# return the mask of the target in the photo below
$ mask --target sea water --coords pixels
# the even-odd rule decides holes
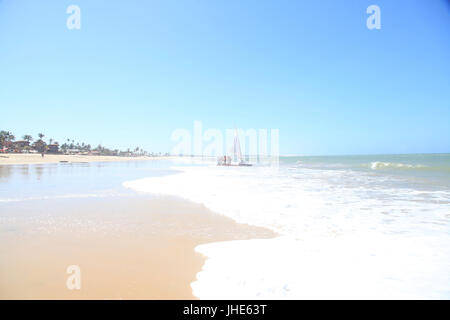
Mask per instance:
[[[362,298],[412,298],[450,298],[450,154],[428,154],[420,155],[331,156],[327,157],[281,157],[278,168],[259,164],[252,167],[223,167],[208,163],[201,166],[174,165],[175,174],[146,178],[125,182],[124,186],[142,192],[177,196],[203,204],[214,211],[232,218],[238,222],[269,228],[278,234],[276,238],[215,243],[197,246],[196,250],[208,258],[192,287],[194,295],[203,299],[235,299]]]
[[[81,163],[55,163],[8,165],[0,165],[0,205],[15,202],[51,199],[80,198],[91,198],[111,196],[118,196],[130,194],[130,190],[124,189],[122,183],[128,180],[146,176],[162,175],[174,173],[168,168],[175,163],[165,160],[149,161],[92,162]]]

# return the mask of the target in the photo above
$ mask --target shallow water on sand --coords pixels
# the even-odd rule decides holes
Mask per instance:
[[[122,187],[123,180],[146,176],[161,176],[174,172],[167,168],[174,162],[158,161],[138,162],[28,165],[0,166],[0,299],[193,299],[191,285],[204,262],[204,257],[193,250],[199,244],[230,240],[274,237],[273,232],[260,228],[237,224],[230,219],[211,212],[203,206],[174,198],[139,195]],[[69,290],[66,286],[67,275],[66,270],[69,265],[78,265],[81,270],[81,290]]]
[[[121,186],[122,182],[131,178],[137,178],[147,176],[158,176],[173,173],[169,168],[171,162],[164,160],[156,161],[135,161],[113,162],[67,163],[58,163],[23,165],[0,165],[0,202],[46,199],[52,198],[95,197],[111,195],[130,194]]]

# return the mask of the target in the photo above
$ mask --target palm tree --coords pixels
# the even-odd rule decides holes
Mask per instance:
[[[21,138],[24,140],[28,142],[31,142],[33,139],[31,135],[25,135]]]
[[[11,132],[7,131],[0,131],[0,143],[2,147],[5,146],[9,146],[15,138],[15,137]]]
[[[30,143],[33,139],[31,135],[24,135],[22,138],[23,140],[28,142],[28,144],[24,146],[24,150],[28,150],[27,151],[31,149],[30,144]]]
[[[54,140],[50,138],[49,141],[50,146],[51,145],[53,141]]]
[[[46,143],[42,140],[45,135],[41,133],[38,134],[39,140],[35,141],[33,145],[34,149],[39,151],[40,152],[44,153],[48,148]]]
[[[15,141],[15,137],[12,133],[8,132],[8,139],[11,143],[14,139]]]
[[[12,133],[8,131],[0,131],[0,146],[3,147],[8,145],[12,142],[11,141],[15,139],[14,135],[10,134]]]

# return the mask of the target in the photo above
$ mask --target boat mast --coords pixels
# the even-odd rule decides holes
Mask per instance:
[[[239,162],[241,162],[243,161],[242,156],[240,144],[239,140],[238,133],[237,129],[235,129],[235,134],[233,150],[233,157],[237,158]]]

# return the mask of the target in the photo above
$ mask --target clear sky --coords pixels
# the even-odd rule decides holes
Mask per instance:
[[[175,128],[192,129],[194,120],[201,120],[205,128],[276,128],[280,130],[280,150],[282,154],[349,154],[450,152],[450,2],[446,0],[388,0],[307,0],[161,0],[157,1],[47,0],[0,0],[0,129],[12,131],[18,137],[29,133],[35,137],[39,131],[61,142],[68,138],[83,142],[121,148],[139,146],[150,151],[170,151],[174,144],[169,138]],[[68,30],[66,9],[71,3],[81,7],[81,30]],[[376,3],[381,9],[381,30],[368,30],[366,7]]]

